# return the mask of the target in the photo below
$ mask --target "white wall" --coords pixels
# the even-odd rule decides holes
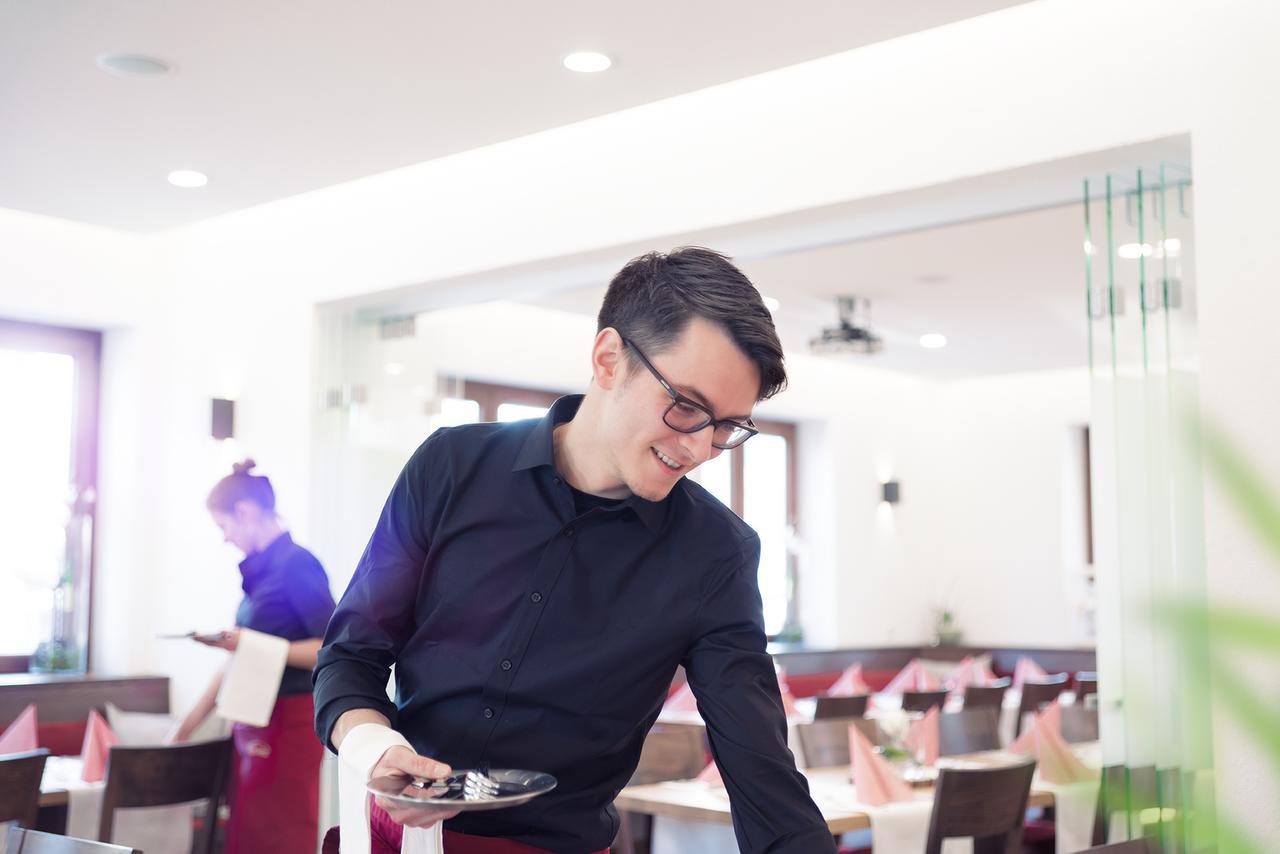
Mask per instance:
[[[307,362],[306,305],[320,300],[638,241],[908,189],[1156,138],[1191,133],[1197,182],[1197,235],[1205,407],[1239,437],[1259,472],[1280,483],[1280,449],[1268,439],[1280,412],[1280,399],[1257,391],[1280,385],[1269,320],[1280,306],[1280,292],[1259,286],[1255,247],[1270,246],[1272,191],[1280,177],[1280,118],[1267,108],[1280,82],[1280,59],[1272,47],[1280,6],[1259,2],[1041,0],[968,21],[225,217],[150,239],[165,264],[164,290],[176,301],[219,292],[252,309],[262,299],[272,311],[293,309],[268,357],[242,367],[247,438],[257,454],[279,461],[284,482],[306,485],[307,416],[296,400]],[[216,460],[195,431],[211,363],[179,356],[158,394],[171,405],[182,438],[167,449],[146,447],[167,462],[149,507],[199,495]],[[1206,510],[1210,588],[1215,596],[1246,596],[1274,574],[1215,492]],[[1219,722],[1220,786],[1225,798],[1267,838],[1280,836],[1275,793],[1264,786],[1265,759],[1251,753],[1227,723]],[[65,295],[31,292],[6,275],[1,310],[52,319],[81,316],[103,276],[86,266],[70,268],[56,284]],[[189,560],[197,540],[194,521],[163,535],[137,573],[140,587]],[[200,322],[221,323],[228,334],[243,330],[236,318],[213,315]],[[11,244],[24,227],[7,215],[0,226]],[[28,264],[25,281],[40,278]]]

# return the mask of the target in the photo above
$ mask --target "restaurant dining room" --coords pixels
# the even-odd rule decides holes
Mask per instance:
[[[1280,82],[1280,6],[1242,0],[876,0],[410,3],[9,0],[0,15],[0,854],[953,854],[1274,852],[1280,842],[1280,361],[1264,264],[1280,170],[1280,120],[1266,106]]]

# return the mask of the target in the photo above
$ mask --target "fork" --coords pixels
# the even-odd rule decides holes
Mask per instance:
[[[468,770],[465,775],[463,783],[463,795],[465,800],[491,800],[497,798],[500,790],[498,783],[488,776],[488,763],[482,763],[474,770]]]

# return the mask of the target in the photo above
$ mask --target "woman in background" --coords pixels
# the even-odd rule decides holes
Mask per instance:
[[[293,542],[275,511],[275,494],[268,478],[252,474],[253,460],[233,465],[233,473],[217,482],[205,503],[225,539],[246,556],[240,565],[244,595],[236,614],[235,627],[201,643],[235,651],[241,627],[291,641],[276,703],[266,728],[237,723],[233,727],[235,749],[229,799],[231,812],[226,841],[225,854],[277,854],[314,850],[317,840],[320,768],[324,749],[314,734],[311,675],[326,627],[335,606],[323,567],[309,551]],[[219,669],[208,689],[179,725],[173,740],[185,741],[214,708],[224,673]]]

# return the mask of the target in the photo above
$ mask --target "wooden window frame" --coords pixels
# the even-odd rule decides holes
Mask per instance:
[[[72,481],[83,495],[87,489],[97,493],[98,435],[100,400],[102,332],[0,318],[0,348],[36,352],[62,353],[71,356],[75,362],[73,418]],[[92,667],[93,599],[92,593],[97,551],[97,500],[89,504],[92,536],[86,578],[89,585],[85,668],[87,673]],[[0,673],[27,672],[30,664],[30,655],[0,656]]]

